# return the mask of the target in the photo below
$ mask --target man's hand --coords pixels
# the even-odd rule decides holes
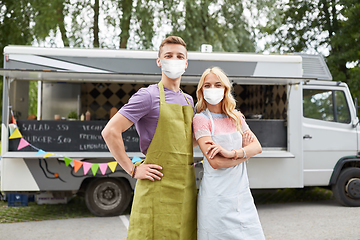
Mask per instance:
[[[161,170],[162,168],[161,166],[154,164],[145,164],[143,163],[136,167],[136,170],[134,178],[139,179],[147,179],[151,181],[160,180],[163,175],[164,174],[157,170]]]

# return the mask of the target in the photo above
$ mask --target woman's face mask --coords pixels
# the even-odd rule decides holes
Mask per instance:
[[[159,61],[161,62],[161,68],[163,73],[168,77],[171,79],[176,79],[180,77],[185,71],[186,65],[186,60],[169,60],[163,59]]]
[[[204,88],[203,90],[204,98],[208,103],[212,105],[216,105],[220,102],[221,102],[224,96],[224,88]]]

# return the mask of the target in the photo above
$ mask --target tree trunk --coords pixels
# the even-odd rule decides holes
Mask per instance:
[[[62,40],[65,47],[69,47],[69,40],[66,34],[66,32],[64,20],[64,2],[62,1],[56,1],[56,6],[57,20],[57,24],[59,28],[61,35]]]
[[[130,36],[130,23],[132,14],[132,10],[133,0],[120,0],[119,3],[119,7],[122,13],[122,16],[120,20],[120,26],[121,30],[120,37],[120,48],[125,48],[127,47],[127,43]]]
[[[95,0],[95,3],[93,8],[94,10],[94,21],[93,32],[94,36],[93,45],[94,48],[99,48],[100,44],[99,43],[99,0]]]

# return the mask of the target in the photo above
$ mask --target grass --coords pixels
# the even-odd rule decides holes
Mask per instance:
[[[54,220],[59,219],[95,217],[86,207],[84,198],[80,197],[75,197],[67,204],[45,205],[38,205],[34,202],[29,202],[28,206],[20,207],[8,207],[8,203],[0,200],[0,223],[28,222],[31,221]],[[254,191],[253,194],[254,200],[257,205],[265,204],[280,203],[314,201],[330,200],[334,198],[331,191],[323,188],[313,187],[315,188],[293,189],[282,189],[270,191]],[[124,214],[130,214],[130,207],[128,207]]]
[[[28,222],[31,221],[53,220],[60,219],[77,218],[94,217],[90,211],[86,207],[84,198],[79,197],[75,197],[67,204],[47,204],[39,205],[34,202],[29,202],[27,206],[12,207],[8,207],[8,202],[0,201],[0,223]]]

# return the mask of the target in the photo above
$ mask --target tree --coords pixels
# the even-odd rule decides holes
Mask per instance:
[[[28,1],[24,0],[15,1],[9,0],[2,0],[0,3],[0,46],[1,52],[3,52],[3,48],[8,45],[13,44],[24,45],[32,43],[33,37],[31,31],[30,23],[31,9],[29,5]],[[2,110],[2,100],[3,96],[2,87],[3,81],[0,81],[0,107]],[[0,62],[0,66],[3,67],[4,65],[3,61],[4,57],[1,54]],[[0,111],[0,115],[2,118],[2,111]]]
[[[202,44],[209,44],[213,45],[214,51],[240,52],[251,52],[255,50],[254,42],[248,25],[243,15],[244,8],[241,1],[231,0],[220,1],[208,0],[201,0],[197,1],[189,0],[181,1],[169,1],[164,1],[164,12],[170,20],[172,28],[171,34],[181,36],[187,42],[189,50],[198,51]]]
[[[360,11],[359,1],[353,0],[316,0],[312,1],[300,0],[290,0],[287,2],[275,1],[274,7],[282,10],[277,15],[272,17],[265,26],[261,27],[262,32],[267,36],[272,36],[273,40],[269,42],[269,47],[274,49],[279,52],[316,52],[321,53],[326,49],[329,53],[326,59],[334,80],[347,82],[352,90],[357,96],[360,92],[359,75],[358,76],[360,54],[359,47],[360,25],[359,19]]]
[[[52,31],[55,36],[58,29],[60,32],[61,38],[64,46],[71,46],[68,38],[66,29],[65,25],[65,17],[68,13],[67,5],[70,3],[66,0],[54,0],[50,1],[46,0],[34,0],[30,2],[29,0],[32,14],[32,20],[34,24],[33,30],[34,38],[40,41],[45,41]]]
[[[122,1],[120,0],[118,6],[119,9],[122,13],[122,15],[120,19],[120,26],[121,32],[119,36],[120,36],[120,48],[126,48],[130,35],[130,25],[131,21],[132,11],[133,0],[124,0]]]
[[[93,46],[98,48],[100,46],[99,41],[99,15],[100,5],[99,0],[95,0],[95,3],[93,7],[94,11],[94,17],[93,32],[94,38],[93,42]]]

